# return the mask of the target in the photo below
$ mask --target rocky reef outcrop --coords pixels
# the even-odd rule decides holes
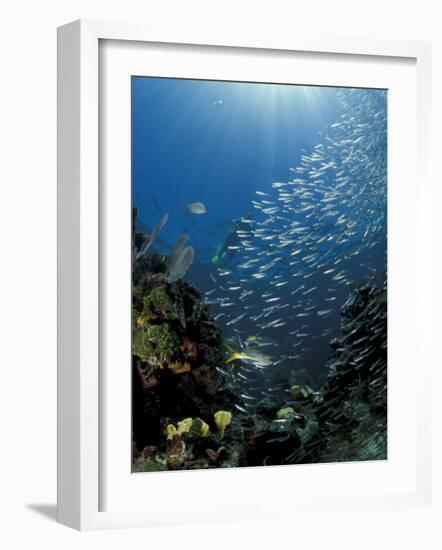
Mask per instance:
[[[387,280],[380,287],[373,282],[362,285],[351,293],[341,310],[341,336],[331,342],[332,349],[327,380],[322,389],[323,398],[317,413],[321,434],[321,460],[326,461],[340,461],[386,459],[387,454]]]
[[[169,275],[171,256],[152,253],[137,258],[134,262],[132,296],[132,350],[133,432],[134,454],[139,469],[156,469],[160,467],[151,459],[161,453],[170,458],[170,468],[195,466],[181,447],[184,437],[189,438],[203,439],[196,428],[200,422],[209,427],[210,433],[217,434],[216,413],[234,404],[231,392],[225,388],[223,376],[219,370],[224,361],[224,346],[220,329],[212,318],[201,294],[193,285],[182,279],[174,280]],[[168,426],[190,419],[195,419],[193,431],[182,432],[169,438]],[[135,246],[140,248],[148,237],[135,233],[134,238]],[[210,437],[208,432],[204,441],[197,441],[198,446],[210,445]],[[177,458],[182,449],[182,460]],[[210,461],[206,455],[206,463]]]

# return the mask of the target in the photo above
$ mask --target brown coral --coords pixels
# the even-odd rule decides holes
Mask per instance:
[[[136,366],[139,375],[141,380],[142,386],[144,389],[148,390],[158,384],[158,378],[156,374],[156,368],[151,366],[146,363],[138,362]]]
[[[181,349],[186,359],[196,359],[198,354],[198,351],[197,344],[186,337],[184,337],[183,340],[182,344]]]

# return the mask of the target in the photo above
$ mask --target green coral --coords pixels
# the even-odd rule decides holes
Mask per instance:
[[[176,307],[167,291],[166,285],[158,285],[153,287],[147,295],[143,299],[143,313],[148,316],[155,318],[161,317],[162,318],[175,319],[177,316]]]
[[[167,323],[157,324],[146,323],[141,327],[134,331],[132,344],[133,350],[133,354],[138,357],[143,361],[148,362],[154,365],[162,366],[171,359],[178,347],[180,342],[176,334],[172,331]]]

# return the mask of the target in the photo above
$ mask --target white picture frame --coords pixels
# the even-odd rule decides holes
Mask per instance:
[[[431,499],[430,404],[424,388],[429,386],[431,350],[429,345],[431,289],[430,251],[426,245],[430,240],[431,188],[428,171],[430,103],[429,92],[430,66],[430,43],[333,37],[306,38],[301,36],[285,37],[270,44],[262,37],[244,39],[221,29],[218,36],[206,36],[204,29],[188,37],[186,30],[177,31],[115,22],[78,21],[59,28],[58,39],[58,284],[58,518],[60,523],[82,530],[194,522],[267,517],[314,510],[340,509],[344,511],[357,508],[363,510],[426,506]],[[227,507],[222,500],[216,506],[208,507],[196,500],[181,514],[179,506],[166,512],[166,505],[154,507],[129,507],[125,502],[104,511],[100,487],[103,482],[102,408],[100,347],[101,321],[100,315],[102,263],[100,212],[103,207],[100,190],[100,111],[99,76],[100,43],[105,40],[138,43],[160,43],[230,48],[231,52],[253,50],[279,52],[308,52],[315,55],[376,57],[380,59],[411,59],[416,65],[417,97],[417,166],[419,177],[417,220],[416,279],[416,306],[421,319],[418,326],[422,360],[416,385],[416,481],[412,490],[384,492],[362,495],[318,495],[300,500],[277,492],[267,498],[265,490],[261,499],[249,498]],[[262,477],[265,469],[253,468],[244,473],[250,484]],[[232,485],[232,497],[239,474],[237,469],[229,481],[229,472],[220,472],[223,477],[220,483]],[[169,475],[193,482],[198,483],[195,471]],[[161,486],[158,480],[150,486],[157,492]],[[266,482],[271,486],[276,478],[268,478]],[[277,498],[283,506],[274,506]]]

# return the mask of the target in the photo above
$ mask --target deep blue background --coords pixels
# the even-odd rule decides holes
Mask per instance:
[[[291,176],[289,168],[297,165],[302,147],[309,151],[318,141],[318,131],[323,130],[325,124],[335,122],[340,113],[335,88],[307,87],[299,86],[133,77],[132,86],[133,201],[139,208],[140,218],[150,227],[154,226],[165,212],[170,212],[169,221],[161,235],[172,243],[182,231],[190,234],[192,243],[196,249],[196,262],[210,258],[229,229],[228,220],[248,213],[256,190],[267,191],[273,181],[287,181]],[[183,210],[185,203],[201,201],[207,206],[207,215],[198,217],[185,214]]]

